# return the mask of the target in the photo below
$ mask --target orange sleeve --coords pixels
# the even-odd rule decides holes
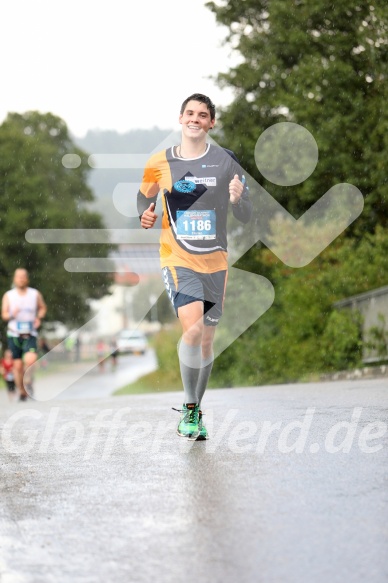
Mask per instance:
[[[161,167],[161,163],[165,163],[166,159],[165,155],[165,151],[156,154],[149,159],[146,164],[144,171],[142,182],[140,187],[140,191],[146,198],[150,198],[155,197],[158,193],[161,187],[159,183],[162,175]]]

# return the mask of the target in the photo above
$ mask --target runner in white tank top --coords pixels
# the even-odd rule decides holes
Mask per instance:
[[[15,287],[4,294],[2,302],[2,319],[8,322],[7,336],[8,346],[12,353],[14,361],[14,370],[15,382],[20,394],[20,400],[27,400],[28,394],[26,387],[32,384],[27,370],[37,359],[37,331],[41,324],[41,320],[46,314],[47,309],[41,293],[37,290],[28,286],[29,280],[28,272],[24,269],[20,268],[15,271],[13,282]]]
[[[35,320],[38,308],[38,292],[35,288],[27,287],[25,291],[22,295],[19,289],[16,287],[5,293],[8,299],[9,313],[12,319],[8,321],[7,336],[18,337],[24,334],[28,334],[33,336],[37,336],[37,331],[34,327]]]

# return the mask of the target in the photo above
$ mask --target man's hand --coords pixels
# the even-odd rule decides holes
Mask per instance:
[[[2,301],[2,306],[1,315],[2,319],[6,322],[8,322],[11,320],[16,318],[18,311],[19,313],[19,308],[14,307],[13,309],[13,313],[11,315],[9,307],[9,302],[7,294],[4,294]]]
[[[240,182],[239,175],[235,174],[233,179],[230,181],[229,186],[230,202],[233,204],[237,204],[239,201],[241,197],[244,188],[244,184],[241,180]]]
[[[158,217],[159,216],[154,213],[155,207],[155,203],[151,203],[148,209],[142,214],[141,219],[141,227],[145,229],[148,229],[153,227]]]

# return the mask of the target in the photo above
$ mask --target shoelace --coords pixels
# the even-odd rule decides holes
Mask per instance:
[[[195,414],[199,415],[198,416],[198,421],[203,414],[202,411],[194,409],[179,409],[172,407],[172,410],[174,410],[180,413],[185,413],[185,416],[184,421],[187,423],[193,423],[196,421]]]
[[[186,412],[184,411],[186,410],[179,409],[172,407],[172,410],[174,410],[180,413]],[[200,409],[198,412],[200,416],[205,415],[205,413],[203,413]]]

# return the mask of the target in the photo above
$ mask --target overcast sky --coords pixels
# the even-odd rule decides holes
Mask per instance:
[[[107,1],[91,0],[2,0],[0,7],[1,32],[0,37],[1,64],[0,124],[10,111],[23,112],[29,110],[49,111],[63,118],[73,134],[81,137],[90,129],[113,129],[123,132],[131,129],[158,126],[162,128],[176,127],[180,104],[186,96],[196,91],[208,94],[218,106],[231,102],[232,93],[218,88],[215,82],[206,78],[232,66],[231,47],[221,46],[227,30],[216,23],[213,13],[204,6],[204,0],[111,0]]]

